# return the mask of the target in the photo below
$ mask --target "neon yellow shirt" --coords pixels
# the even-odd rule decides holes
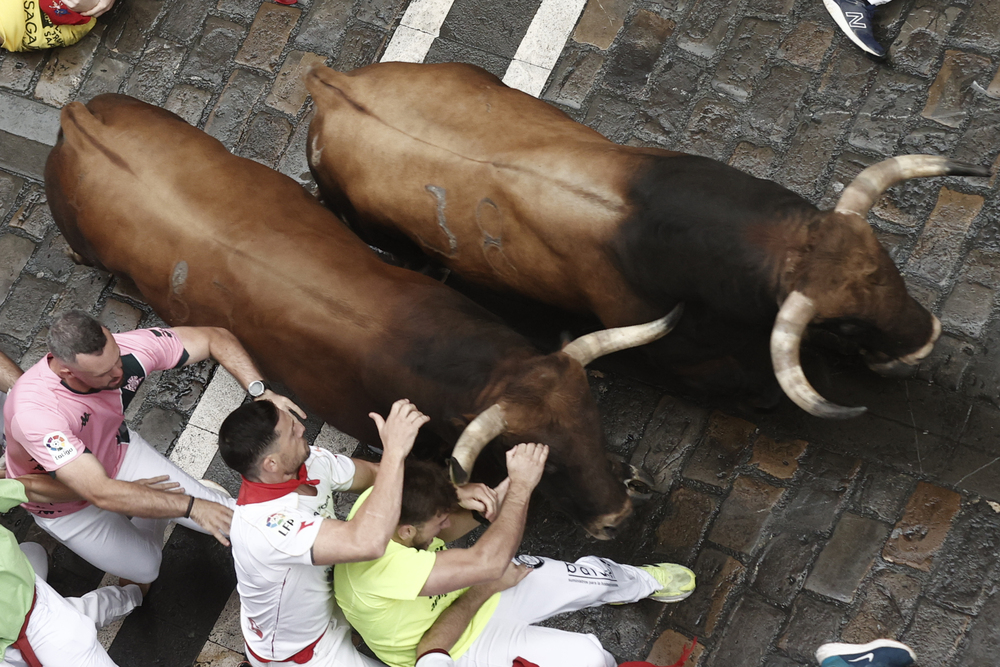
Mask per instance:
[[[7,529],[0,527],[0,590],[3,596],[3,602],[0,606],[0,659],[6,650],[17,638],[32,603],[35,585],[35,575],[27,559],[20,550],[15,536]],[[24,486],[18,481],[11,479],[0,479],[0,512],[5,512],[18,505],[27,501]]]
[[[67,46],[76,43],[96,25],[96,19],[92,18],[87,23],[80,25],[55,25],[38,6],[38,0],[0,0],[0,38],[3,48],[9,51],[22,51],[37,50]]]
[[[435,538],[427,550],[421,550],[390,541],[383,556],[373,561],[339,564],[335,567],[334,586],[337,601],[347,619],[381,660],[391,667],[413,667],[416,660],[416,648],[421,638],[441,613],[451,605],[467,588],[432,597],[418,595],[434,567],[436,552],[447,548],[442,540]],[[451,651],[455,660],[465,653],[484,628],[497,607],[500,597],[498,592],[487,600],[476,614]],[[370,488],[358,498],[347,519],[351,520],[370,493]]]

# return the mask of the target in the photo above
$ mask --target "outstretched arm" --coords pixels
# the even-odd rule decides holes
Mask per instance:
[[[171,329],[177,334],[189,356],[186,365],[200,362],[210,357],[223,366],[246,390],[253,381],[263,381],[263,376],[237,338],[227,329],[216,327],[178,327]],[[272,401],[277,407],[293,413],[305,419],[306,415],[302,409],[286,397],[267,389],[257,400],[266,399]]]
[[[324,519],[313,547],[313,563],[319,565],[371,560],[381,557],[398,524],[402,495],[404,460],[411,449],[420,427],[430,419],[407,400],[401,399],[393,404],[387,420],[376,413],[368,415],[375,421],[383,446],[383,456],[377,472],[371,494],[351,520],[346,522],[333,519]]]
[[[0,352],[0,392],[7,393],[16,381],[23,373],[21,369],[8,357],[4,353]]]

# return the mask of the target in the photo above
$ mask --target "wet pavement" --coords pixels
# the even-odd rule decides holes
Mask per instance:
[[[670,665],[694,636],[699,639],[690,663],[707,667],[808,665],[817,644],[834,639],[861,642],[880,636],[899,637],[916,648],[922,666],[992,665],[1000,642],[1000,574],[997,570],[1000,521],[1000,333],[996,289],[1000,283],[999,196],[995,179],[922,179],[895,187],[874,207],[870,220],[918,299],[941,318],[945,331],[931,356],[907,379],[881,379],[853,359],[816,353],[806,368],[819,391],[836,402],[869,406],[869,414],[844,423],[817,420],[786,403],[770,415],[664,394],[662,389],[610,372],[591,372],[614,458],[644,468],[656,486],[621,539],[597,544],[543,503],[534,508],[524,550],[564,558],[596,553],[632,563],[671,560],[693,566],[700,578],[696,595],[674,606],[650,602],[583,612],[553,621],[555,626],[594,632],[618,657]],[[618,142],[665,147],[715,157],[761,177],[774,179],[827,208],[858,170],[885,157],[913,151],[942,154],[977,164],[1000,166],[1000,0],[895,0],[882,10],[876,35],[891,48],[886,63],[864,57],[835,28],[818,0],[589,0],[540,96]],[[59,106],[103,92],[123,92],[166,107],[214,135],[233,151],[276,168],[309,185],[303,142],[311,111],[300,76],[314,62],[348,70],[379,60],[408,7],[405,0],[302,0],[292,7],[254,0],[122,0],[80,44],[45,54],[3,54],[0,70],[0,348],[25,367],[41,357],[48,316],[67,307],[83,307],[117,330],[159,323],[133,287],[69,261],[46,204],[41,180],[45,156],[56,138]],[[120,665],[233,665],[240,649],[231,596],[234,584],[228,552],[208,538],[178,528],[166,546],[163,572],[147,603],[106,639]],[[455,0],[427,52],[426,61],[464,60],[503,76],[542,2]],[[172,454],[214,370],[204,364],[148,382],[129,412],[130,423],[162,452]],[[64,594],[79,594],[100,583],[102,574],[52,543],[52,584]],[[21,511],[2,518],[20,537],[45,540]],[[235,489],[236,481],[217,458],[208,464],[209,476]]]

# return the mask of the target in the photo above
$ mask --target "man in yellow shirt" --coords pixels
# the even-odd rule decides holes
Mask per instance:
[[[612,667],[618,664],[593,635],[573,633],[532,625],[555,615],[601,604],[633,602],[648,596],[668,603],[686,598],[694,589],[694,573],[680,565],[666,564],[638,568],[595,557],[584,557],[573,563],[530,556],[513,557],[521,541],[529,498],[541,476],[549,449],[541,444],[521,444],[506,453],[509,479],[497,490],[504,498],[497,518],[472,548],[447,550],[444,543],[458,538],[476,525],[470,514],[457,511],[456,493],[442,470],[429,464],[407,463],[399,524],[382,557],[368,562],[338,564],[335,569],[334,585],[337,601],[345,615],[376,655],[391,667],[413,667],[417,659],[416,648],[427,630],[468,588],[496,581],[519,563],[533,570],[516,585],[490,596],[475,613],[450,652],[459,667],[509,667],[517,656],[543,667]],[[367,499],[363,494],[352,509],[352,516]]]

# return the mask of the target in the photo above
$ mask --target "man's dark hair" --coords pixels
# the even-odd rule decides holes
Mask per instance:
[[[440,513],[454,511],[458,506],[458,499],[456,491],[443,467],[424,461],[406,459],[405,465],[399,525],[418,525],[430,520]]]
[[[64,312],[52,322],[47,337],[47,345],[51,354],[64,362],[75,363],[77,355],[99,354],[105,348],[107,341],[102,325],[99,321],[84,311],[75,309]]]
[[[259,400],[242,405],[231,413],[223,422],[219,431],[219,446],[221,457],[228,466],[246,478],[257,480],[259,476],[259,464],[277,438],[276,428],[278,423],[279,415],[277,407],[269,400]]]

